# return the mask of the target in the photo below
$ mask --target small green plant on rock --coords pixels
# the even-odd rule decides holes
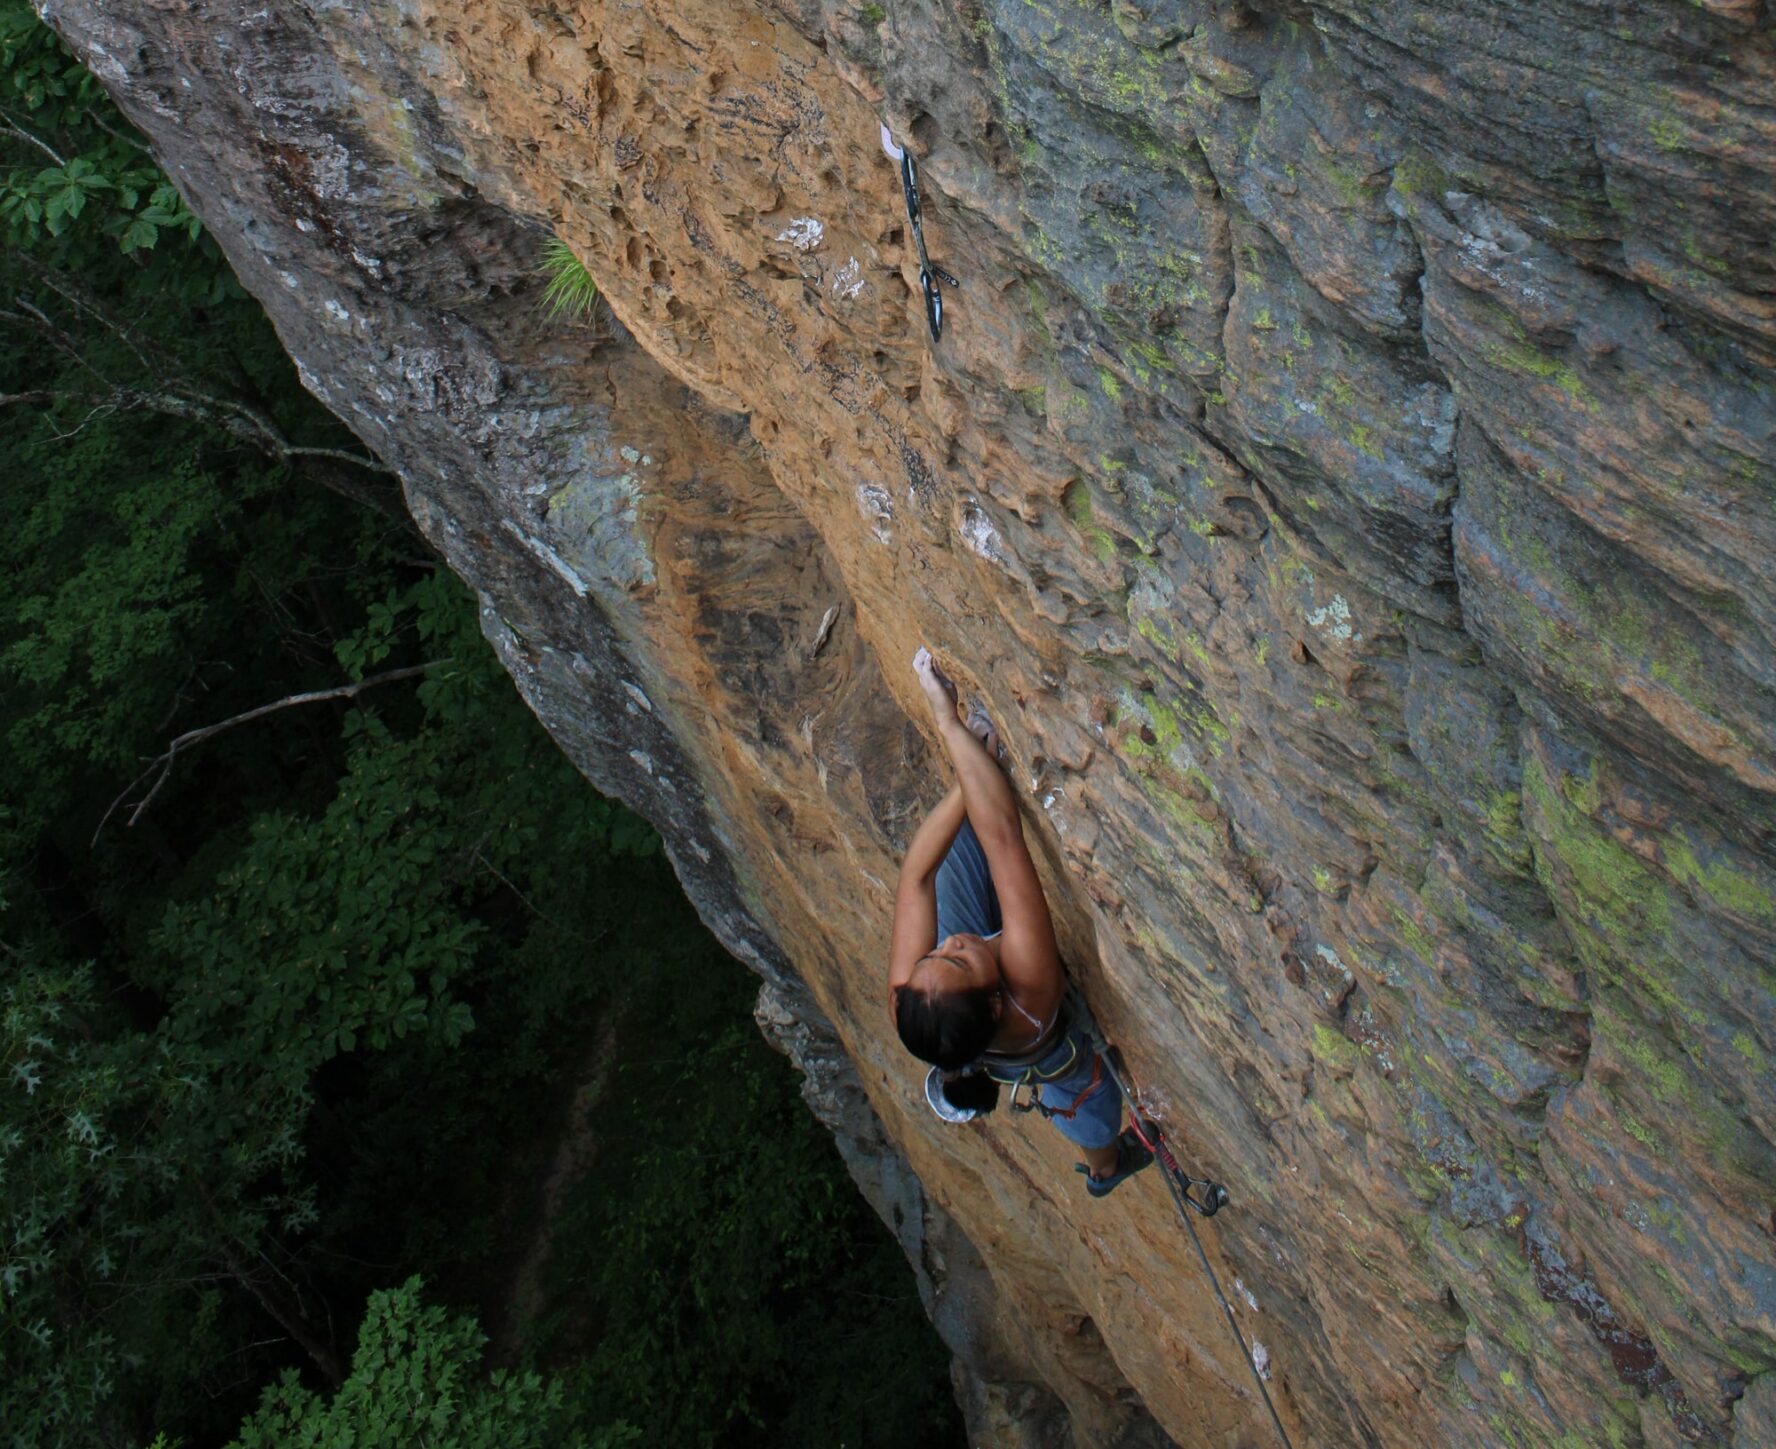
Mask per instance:
[[[564,318],[571,321],[585,320],[591,317],[600,296],[597,282],[571,247],[559,238],[552,238],[545,248],[539,274],[547,280],[542,302],[547,318],[552,321]]]

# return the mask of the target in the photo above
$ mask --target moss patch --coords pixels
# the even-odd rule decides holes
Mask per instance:
[[[1321,1023],[1315,1023],[1313,1030],[1312,1049],[1314,1056],[1326,1065],[1345,1072],[1353,1071],[1362,1058],[1361,1050],[1344,1036]]]
[[[1662,843],[1661,852],[1664,863],[1675,879],[1707,896],[1717,905],[1734,914],[1753,920],[1769,920],[1776,916],[1776,900],[1761,882],[1732,863],[1723,849],[1706,861],[1700,861],[1688,837],[1674,832]]]

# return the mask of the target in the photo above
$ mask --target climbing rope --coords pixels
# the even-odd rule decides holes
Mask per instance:
[[[1144,1145],[1159,1161],[1164,1179],[1215,1296],[1237,1342],[1284,1449],[1293,1447],[1271,1400],[1264,1381],[1194,1226],[1193,1213],[1211,1217],[1229,1202],[1226,1189],[1217,1183],[1189,1176],[1179,1164],[1157,1122],[1142,1114],[1143,1099],[1117,1049],[1108,1043],[1097,1024],[1088,1014],[1089,1032],[1094,1050],[1105,1064],[1129,1104],[1131,1126]],[[1191,1194],[1192,1187],[1203,1189],[1201,1200]]]

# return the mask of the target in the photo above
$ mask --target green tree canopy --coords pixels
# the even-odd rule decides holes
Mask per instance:
[[[9,1447],[138,1449],[145,1443],[413,1443],[518,1443],[903,1444],[954,1439],[942,1365],[895,1246],[850,1190],[831,1143],[797,1099],[793,1075],[746,1023],[752,983],[696,922],[645,823],[590,791],[524,707],[479,631],[476,601],[423,546],[385,473],[302,389],[268,325],[119,113],[21,0],[0,0],[0,393],[9,464],[0,474],[0,869],[0,1424]],[[546,1211],[540,1191],[599,1042],[614,1084],[586,1122],[599,1156]],[[557,1213],[541,1302],[514,1314],[511,1263]]]
[[[420,1301],[422,1283],[416,1276],[397,1288],[371,1294],[359,1331],[350,1374],[330,1400],[304,1386],[292,1370],[266,1391],[259,1408],[244,1424],[229,1449],[409,1449],[420,1443],[431,1449],[610,1449],[640,1440],[640,1433],[622,1424],[589,1439],[573,1433],[565,1418],[562,1385],[535,1372],[481,1371],[481,1353],[486,1339],[472,1319]]]

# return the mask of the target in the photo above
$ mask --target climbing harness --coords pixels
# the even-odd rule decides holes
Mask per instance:
[[[899,162],[905,204],[920,263],[920,280],[928,323],[934,343],[941,339],[943,312],[942,294],[935,282],[940,279],[952,287],[959,287],[958,279],[930,262],[922,232],[921,213],[916,164],[911,154],[896,144],[886,123],[881,124],[881,144],[889,158]]]
[[[1027,1070],[1013,1083],[1009,1107],[1011,1111],[1021,1113],[1036,1111],[1045,1119],[1072,1120],[1080,1107],[1103,1087],[1105,1078],[1102,1058],[1094,1056],[1091,1081],[1068,1108],[1062,1109],[1048,1107],[1041,1099],[1038,1089],[1042,1082],[1061,1075],[1070,1068],[1073,1057],[1069,1058],[1067,1066],[1047,1076],[1038,1073],[1032,1068]],[[1028,1101],[1020,1101],[1018,1094],[1026,1086],[1033,1088]]]
[[[1196,1231],[1192,1213],[1210,1218],[1229,1202],[1226,1188],[1214,1182],[1189,1176],[1180,1166],[1157,1122],[1144,1112],[1143,1099],[1117,1049],[1110,1045],[1088,1012],[1086,1026],[1094,1052],[1104,1064],[1129,1104],[1131,1125],[1138,1139],[1157,1157],[1165,1181],[1214,1294],[1235,1337],[1284,1449],[1293,1447],[1271,1400],[1266,1385]],[[1201,1199],[1191,1194],[1193,1187],[1203,1190]]]

